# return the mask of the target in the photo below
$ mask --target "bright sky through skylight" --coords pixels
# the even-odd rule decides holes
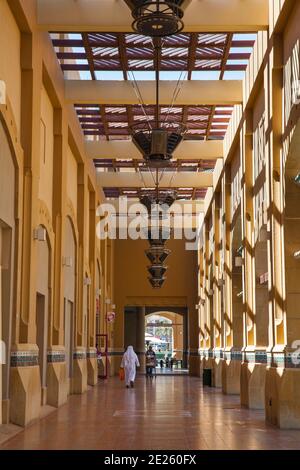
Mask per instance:
[[[107,70],[99,71],[94,72],[97,80],[104,80],[123,81],[124,79],[123,71],[111,70]],[[218,80],[220,77],[220,71],[200,71],[194,70],[191,75],[191,80]],[[128,72],[128,79],[141,81],[146,80],[150,81],[155,80],[155,72],[143,70],[143,71]],[[170,80],[174,81],[187,79],[187,73],[184,71],[160,71],[160,80]],[[240,80],[244,78],[244,71],[240,71],[225,71],[223,78],[225,80]],[[252,41],[256,39],[257,35],[255,34],[243,34],[237,33],[233,35],[233,41]],[[231,47],[230,54],[248,53],[252,53],[252,48],[239,47]],[[240,65],[249,63],[247,59],[227,59],[227,65]],[[90,71],[79,71],[78,74],[81,80],[90,80],[92,79]],[[69,33],[68,38],[74,40],[81,40],[83,36],[79,33]],[[85,49],[82,47],[73,47],[71,51],[78,53],[84,53]],[[81,65],[87,65],[88,63],[87,59],[78,59],[74,62]],[[174,60],[181,58],[179,57],[174,50]],[[74,78],[74,74],[69,74],[69,78]],[[68,59],[63,62],[68,63]]]

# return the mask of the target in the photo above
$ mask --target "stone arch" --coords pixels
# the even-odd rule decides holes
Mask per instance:
[[[19,280],[18,273],[18,268],[15,262],[18,258],[18,240],[20,236],[18,223],[19,213],[21,206],[21,198],[19,184],[19,176],[22,151],[18,140],[17,133],[12,112],[9,103],[4,107],[2,107],[0,111],[0,230],[0,339],[4,356],[2,361],[4,364],[0,365],[1,381],[2,383],[0,393],[0,423],[8,423],[9,419],[9,398],[10,376],[10,356],[12,343],[15,339],[16,332],[12,314],[13,310],[19,308],[18,284]]]
[[[175,314],[182,316],[182,350],[179,351],[181,357],[178,359],[182,360],[183,365],[184,369],[188,367],[188,307],[171,307],[164,306],[162,307],[146,307],[145,312],[146,319],[150,315],[160,315],[169,318]]]
[[[299,281],[300,275],[300,259],[294,254],[300,251],[300,186],[297,178],[300,173],[300,148],[299,144],[300,138],[300,121],[298,121],[291,142],[286,160],[285,168],[284,195],[285,193],[284,208],[284,240],[285,274],[285,299],[280,299],[284,303],[288,319],[287,326],[287,338],[284,334],[284,318],[277,320],[276,328],[277,334],[277,342],[280,344],[288,344],[290,348],[292,343],[299,338],[300,304],[300,285]]]
[[[243,256],[242,233],[241,215],[240,210],[236,217],[232,232],[232,308],[232,320],[233,342],[233,348],[243,348],[243,314],[244,310],[243,297]]]
[[[146,314],[146,326],[147,324],[147,317],[158,316],[163,319],[171,321],[170,326],[173,331],[174,350],[175,356],[178,360],[183,360],[184,348],[184,315],[182,312],[178,313],[170,311],[156,311],[158,312],[150,313]]]
[[[74,224],[73,218],[68,214],[65,219],[65,238],[63,252],[64,276],[64,338],[66,357],[67,378],[69,381],[69,391],[71,391],[71,379],[73,375],[73,355],[75,344],[75,327],[77,307],[77,264],[78,260],[77,251],[77,235]]]
[[[52,263],[53,249],[51,243],[51,235],[44,224],[40,224],[37,228],[39,231],[43,230],[46,232],[46,236],[45,240],[37,240],[36,257],[36,343],[39,349],[39,360],[40,374],[42,393],[42,405],[45,405],[47,401],[47,355],[48,345],[50,344],[51,326],[52,298],[52,271],[53,261]]]
[[[101,265],[100,260],[97,256],[96,263],[96,277],[95,281],[96,293],[96,335],[101,333],[101,308],[102,288],[102,280]]]
[[[268,286],[268,258],[267,235],[267,228],[265,224],[260,230],[258,238],[255,244],[254,250],[255,262],[255,274],[256,278],[255,299],[255,308],[256,330],[256,343],[258,347],[262,347],[264,348],[268,346],[268,327],[269,323],[268,304],[269,297]]]

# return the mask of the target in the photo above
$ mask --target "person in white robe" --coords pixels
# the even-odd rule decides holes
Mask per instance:
[[[124,368],[125,374],[125,383],[127,388],[131,387],[132,389],[134,386],[134,384],[136,376],[136,367],[140,367],[140,364],[137,356],[132,346],[128,346],[128,347],[122,358],[121,367]]]

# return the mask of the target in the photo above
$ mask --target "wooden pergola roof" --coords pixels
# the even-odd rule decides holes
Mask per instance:
[[[155,71],[155,65],[153,45],[152,39],[132,33],[90,33],[66,34],[58,33],[53,35],[53,44],[56,49],[58,58],[64,71],[85,71],[90,72],[91,78],[96,79],[96,72],[107,71],[122,71],[126,80],[129,71]],[[187,71],[190,79],[193,71],[217,71],[221,73],[228,71],[244,71],[246,67],[254,42],[239,35],[239,39],[234,39],[233,33],[182,33],[162,40],[162,50],[159,62],[159,71]]]
[[[214,79],[224,80],[226,72],[242,72],[246,69],[254,43],[253,35],[228,33],[183,33],[163,39],[161,51],[158,61],[154,57],[154,46],[151,38],[132,33],[116,32],[79,32],[65,33],[60,31],[51,33],[54,48],[59,62],[66,78],[82,78],[96,81],[104,79],[105,73],[119,72],[119,80],[135,82],[135,72],[152,73],[158,68],[162,72],[177,72],[181,79],[192,81],[196,72],[213,73]],[[150,125],[154,123],[155,105],[141,105],[137,97],[136,103],[128,104],[102,104],[91,102],[87,103],[81,102],[74,105],[84,134],[87,139],[102,141],[130,140],[132,124],[149,121]],[[160,120],[183,122],[187,128],[185,139],[198,141],[223,140],[234,108],[221,102],[215,105],[197,105],[195,95],[195,106],[187,105],[160,106]],[[124,159],[112,158],[94,159],[95,167],[101,172],[134,172],[142,174],[148,170],[145,162],[133,159]],[[164,171],[177,173],[190,172],[212,172],[215,166],[215,160],[176,160]],[[121,187],[105,185],[103,181],[103,189],[107,198],[117,198],[125,195],[130,198],[137,198],[146,191],[151,192],[149,188],[135,187]],[[203,199],[207,191],[206,187],[186,187],[177,188],[178,199],[195,200]],[[169,188],[159,188],[162,193]]]

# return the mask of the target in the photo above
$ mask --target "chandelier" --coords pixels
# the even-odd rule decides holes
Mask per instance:
[[[160,223],[167,215],[166,212],[167,208],[171,207],[177,196],[164,195],[161,200],[159,199],[158,186],[157,187],[157,194],[154,196],[144,196],[139,200],[147,209],[151,222],[155,221],[154,225],[147,229],[147,234],[146,234],[149,244],[149,249],[144,252],[151,264],[147,268],[150,275],[148,278],[151,284],[154,289],[160,289],[165,281],[166,279],[165,275],[167,271],[168,267],[163,264],[171,253],[171,250],[166,249],[165,246],[166,241],[169,240],[171,232],[169,228],[162,227]]]
[[[182,141],[187,128],[182,122],[177,122],[166,117],[165,120],[160,119],[160,73],[159,68],[156,64],[156,98],[154,122],[148,121],[136,123],[130,127],[133,142],[138,149],[142,154],[144,159],[152,166],[166,166],[172,158],[174,152]],[[158,64],[162,46],[160,39],[154,39],[155,59],[155,63]]]
[[[170,110],[164,120],[161,119],[160,106],[160,73],[159,66],[163,42],[162,38],[179,33],[184,27],[182,19],[184,14],[179,5],[180,0],[137,0],[132,11],[134,20],[133,28],[138,34],[153,37],[154,59],[156,74],[156,97],[154,119],[136,123],[131,126],[132,141],[141,153],[151,172],[151,168],[155,168],[156,172],[155,191],[151,193],[144,193],[140,200],[147,210],[151,223],[155,220],[154,226],[150,227],[146,236],[150,247],[144,252],[151,264],[147,268],[149,275],[148,279],[155,290],[162,287],[166,279],[165,275],[168,268],[164,263],[172,251],[165,248],[165,243],[170,237],[170,229],[163,228],[161,221],[169,216],[169,210],[177,198],[177,192],[171,189],[163,192],[159,190],[159,168],[164,169],[169,165],[175,151],[183,139],[187,127],[181,122],[177,122],[173,119],[168,119]],[[172,108],[178,94],[176,89],[173,96]],[[140,91],[137,83],[135,82],[138,96],[140,96]]]
[[[183,30],[184,24],[182,20],[184,13],[182,9],[178,5],[178,1],[174,0],[138,0],[137,5],[132,11],[132,15],[134,19],[132,27],[139,34],[152,37],[164,37],[176,34]]]
[[[186,127],[183,123],[176,122],[162,121],[157,117],[154,128],[150,127],[148,122],[138,123],[132,126],[131,126],[132,140],[143,156],[145,160],[149,162],[153,165],[161,166],[168,163],[172,158],[174,152],[183,139]],[[159,104],[157,103],[157,106],[159,110]]]

